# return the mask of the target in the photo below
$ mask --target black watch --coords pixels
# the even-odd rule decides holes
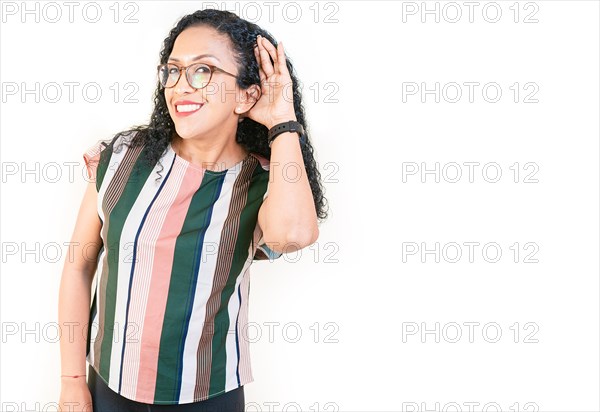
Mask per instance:
[[[272,127],[268,132],[268,144],[271,148],[272,143],[277,136],[282,133],[287,132],[297,132],[300,138],[301,143],[304,142],[304,130],[303,125],[296,121],[288,121],[286,122],[280,123]]]

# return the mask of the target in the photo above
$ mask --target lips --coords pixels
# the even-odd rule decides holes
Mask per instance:
[[[182,100],[174,103],[176,114],[179,116],[185,116],[190,115],[199,111],[203,107],[203,103],[196,102],[190,101]]]

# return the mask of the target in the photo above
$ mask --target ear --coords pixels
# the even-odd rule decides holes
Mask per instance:
[[[240,117],[238,122],[241,122],[248,112],[256,103],[260,99],[261,95],[261,90],[258,85],[254,84],[243,90],[241,96],[241,101],[236,106],[236,112]]]
[[[255,84],[253,84],[245,90],[245,103],[249,104],[249,105],[246,110],[250,110],[251,107],[260,99],[261,95],[261,90],[259,86]]]

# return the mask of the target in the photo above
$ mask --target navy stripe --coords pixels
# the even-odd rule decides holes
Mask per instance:
[[[238,385],[240,385],[240,376],[239,371],[240,359],[239,340],[238,331],[239,317],[239,313],[241,309],[242,302],[241,293],[241,282],[243,282],[243,278],[238,287],[238,295],[239,305],[238,312],[236,318],[235,337],[236,347],[237,359],[236,374]]]

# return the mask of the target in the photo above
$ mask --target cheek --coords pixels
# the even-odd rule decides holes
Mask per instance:
[[[171,104],[173,92],[169,89],[165,89],[164,94],[165,101],[166,103],[167,109],[173,121],[174,119],[175,121],[175,109]]]
[[[164,88],[163,93],[167,106],[169,107],[171,99],[172,99],[172,90],[170,89],[165,89]]]

